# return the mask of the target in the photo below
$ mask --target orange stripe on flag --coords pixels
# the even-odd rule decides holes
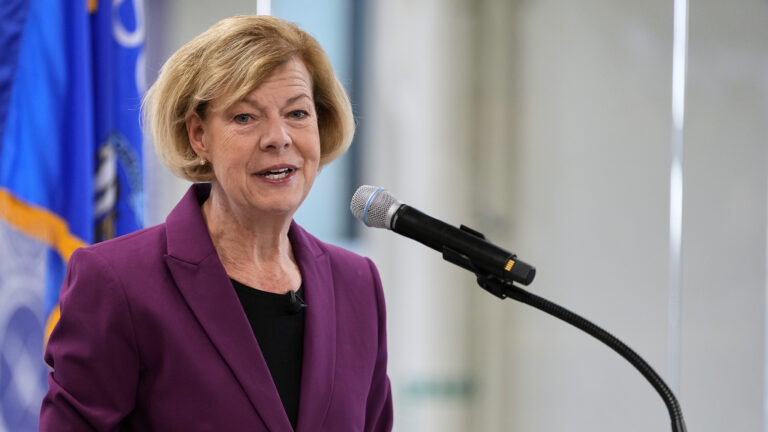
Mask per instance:
[[[0,188],[0,219],[6,220],[9,225],[27,235],[45,243],[57,251],[64,261],[68,261],[73,252],[78,248],[86,246],[86,242],[70,233],[67,224],[62,218],[46,209],[22,202],[6,190]]]
[[[31,237],[41,241],[57,251],[64,261],[68,261],[72,254],[77,248],[87,246],[86,242],[70,233],[67,223],[59,216],[43,208],[22,202],[8,191],[0,188],[0,219],[4,220],[12,227]],[[51,312],[45,325],[44,346],[46,345],[52,331],[60,317],[60,310],[58,304]]]

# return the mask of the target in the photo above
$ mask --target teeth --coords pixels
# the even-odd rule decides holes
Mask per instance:
[[[265,177],[269,179],[274,180],[285,178],[292,170],[289,168],[284,168],[282,169],[269,171],[264,174]]]

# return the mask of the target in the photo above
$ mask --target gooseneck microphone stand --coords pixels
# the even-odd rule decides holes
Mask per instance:
[[[586,332],[605,344],[627,360],[648,380],[662,398],[669,412],[673,432],[687,432],[681,409],[673,393],[653,369],[635,352],[611,334],[580,316],[558,305],[515,286],[514,282],[527,285],[535,278],[535,268],[517,259],[515,255],[486,241],[482,234],[461,224],[459,229],[426,215],[396,199],[384,189],[376,186],[363,185],[355,192],[350,205],[351,212],[367,226],[388,229],[417,241],[440,252],[445,260],[473,272],[477,277],[478,284],[487,291],[502,299],[509,297],[548,313]]]
[[[674,394],[664,381],[643,358],[613,335],[586,319],[554,303],[520,288],[509,281],[501,279],[493,275],[478,272],[477,267],[468,257],[448,248],[443,248],[443,259],[473,272],[477,277],[478,284],[484,289],[500,299],[511,298],[540,310],[562,320],[587,333],[605,344],[632,364],[649,382],[661,397],[668,410],[673,432],[687,432],[681,408]]]

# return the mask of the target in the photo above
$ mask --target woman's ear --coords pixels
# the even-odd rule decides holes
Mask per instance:
[[[192,148],[198,156],[206,160],[210,160],[208,148],[206,147],[204,137],[205,131],[205,127],[204,123],[198,114],[193,112],[186,117],[185,122],[187,132],[190,144]]]

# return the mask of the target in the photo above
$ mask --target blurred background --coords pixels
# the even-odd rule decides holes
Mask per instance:
[[[691,432],[768,431],[766,299],[768,179],[768,1],[654,0],[639,2],[524,0],[291,0],[220,0],[113,0],[113,21],[123,16],[126,29],[146,36],[135,59],[140,92],[177,48],[219,20],[235,14],[269,13],[297,23],[321,41],[353,101],[358,127],[352,150],[324,169],[295,219],[320,238],[372,257],[382,273],[388,308],[389,371],[394,395],[396,431],[670,431],[668,415],[662,401],[637,371],[605,346],[556,319],[511,300],[499,300],[476,286],[473,275],[447,263],[431,249],[389,232],[365,228],[348,214],[349,198],[360,183],[384,186],[402,201],[454,225],[466,224],[538,268],[538,276],[528,289],[582,315],[615,334],[645,358],[676,392]],[[39,402],[46,389],[41,341],[51,301],[45,298],[46,244],[22,243],[22,225],[0,193],[0,431],[36,430]],[[160,223],[188,187],[159,164],[148,138],[143,142],[143,214],[137,217],[144,227]],[[0,164],[0,191],[8,187],[12,163]],[[0,160],[7,157],[8,146],[0,148]]]

